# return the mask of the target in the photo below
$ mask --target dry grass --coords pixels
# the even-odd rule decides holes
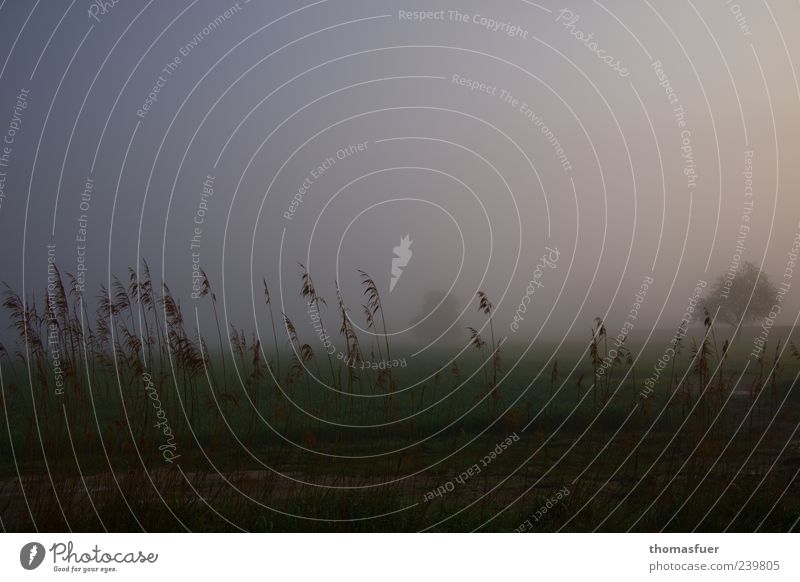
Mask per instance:
[[[432,360],[431,375],[414,390],[400,389],[423,375],[420,371],[362,367],[363,362],[390,361],[393,351],[378,287],[368,273],[360,272],[365,302],[357,311],[368,334],[359,334],[337,284],[333,309],[318,293],[311,275],[301,264],[299,296],[319,313],[319,328],[328,335],[325,322],[335,315],[342,358],[302,342],[296,326],[285,313],[278,327],[266,279],[263,283],[265,317],[269,319],[272,337],[259,337],[219,318],[216,296],[205,272],[200,295],[213,311],[217,335],[211,347],[187,325],[180,302],[164,282],[154,282],[147,262],[99,292],[91,315],[73,277],[58,274],[51,294],[23,298],[6,286],[2,302],[18,346],[0,345],[2,368],[2,411],[10,428],[0,442],[4,477],[0,482],[0,515],[4,528],[19,530],[177,530],[188,529],[367,530],[422,529],[443,520],[441,529],[470,530],[497,513],[489,529],[512,530],[554,489],[569,483],[572,494],[546,527],[626,529],[644,511],[636,528],[715,529],[733,519],[733,529],[751,529],[765,516],[768,529],[789,529],[797,515],[794,447],[782,448],[797,420],[797,400],[785,378],[787,355],[796,369],[800,354],[794,343],[779,342],[743,379],[730,340],[718,348],[716,326],[709,316],[685,359],[678,340],[671,368],[652,398],[640,397],[644,355],[623,344],[612,358],[604,320],[595,319],[588,347],[574,352],[575,365],[530,363],[507,377],[494,331],[494,306],[485,293],[477,293],[477,307],[489,335],[468,326],[464,339],[473,353],[441,368]],[[385,519],[345,521],[354,517],[386,513],[420,501],[423,494],[475,462],[515,430],[524,438],[479,478],[438,502]],[[181,461],[165,463],[159,413],[168,420]],[[144,375],[152,379],[162,413],[142,389]],[[63,394],[57,393],[54,359],[58,358]],[[537,370],[550,370],[530,389]],[[449,518],[469,502],[473,509]],[[659,504],[644,510],[658,492]],[[604,520],[619,502],[623,508]],[[505,509],[519,494],[523,500]]]

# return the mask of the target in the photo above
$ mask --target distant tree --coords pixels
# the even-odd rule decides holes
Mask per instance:
[[[718,277],[709,292],[709,296],[704,300],[704,304],[712,318],[719,307],[717,321],[733,326],[742,325],[760,320],[770,311],[777,295],[777,289],[768,276],[751,262],[744,262],[731,281],[726,273]]]
[[[459,320],[458,300],[452,295],[447,295],[440,291],[430,291],[425,294],[419,315],[410,323],[419,325],[415,328],[416,336],[427,341],[431,341],[437,338],[440,334],[445,333],[440,341],[450,341],[463,339],[461,333],[463,328],[459,324],[451,325]],[[445,331],[449,327],[450,331]]]

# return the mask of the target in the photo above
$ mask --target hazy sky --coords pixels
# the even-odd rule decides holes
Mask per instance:
[[[206,270],[228,320],[246,329],[265,325],[261,280],[268,279],[276,307],[296,318],[301,335],[314,335],[299,301],[299,262],[307,266],[334,319],[335,280],[361,326],[360,268],[378,283],[392,332],[409,338],[431,291],[447,295],[444,321],[466,308],[469,316],[455,327],[480,322],[473,295],[483,289],[495,303],[498,334],[527,342],[543,327],[546,335],[586,334],[595,315],[621,324],[646,277],[653,279],[636,325],[675,328],[698,279],[714,280],[740,252],[780,282],[800,220],[797,160],[800,95],[796,73],[800,44],[790,27],[800,16],[798,3],[654,2],[409,2],[334,0],[311,2],[119,2],[104,13],[92,2],[52,3],[7,0],[0,8],[0,132],[9,138],[0,210],[1,280],[40,297],[47,275],[47,244],[55,244],[58,267],[73,274],[84,264],[88,296],[142,258],[207,322],[211,305],[191,298],[193,264]],[[791,324],[799,307],[800,279],[779,320]],[[510,326],[528,288],[535,290],[515,331]],[[393,254],[406,234],[412,241],[406,260]],[[394,257],[401,275],[389,293]]]

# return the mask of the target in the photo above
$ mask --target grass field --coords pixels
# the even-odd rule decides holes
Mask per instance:
[[[0,433],[0,518],[7,531],[420,531],[695,531],[788,531],[800,518],[798,429],[800,399],[795,388],[800,361],[788,330],[773,329],[773,344],[755,359],[749,355],[753,332],[745,331],[729,344],[730,331],[701,320],[676,344],[672,330],[655,331],[645,346],[645,337],[632,336],[617,350],[599,319],[586,342],[534,344],[527,352],[472,330],[467,351],[441,348],[416,357],[382,338],[367,346],[349,325],[340,300],[337,326],[353,368],[300,340],[292,322],[275,318],[265,285],[265,307],[277,329],[270,344],[231,328],[227,354],[187,331],[179,306],[166,287],[155,286],[146,275],[101,293],[97,317],[89,324],[80,298],[64,286],[41,312],[9,290],[3,302],[20,342],[1,351],[3,429]],[[364,273],[368,301],[367,324],[380,333],[380,295]],[[388,360],[391,348],[404,367],[361,370],[361,361]],[[670,345],[677,349],[650,388],[647,384]],[[320,304],[307,273],[301,289],[309,305]],[[491,325],[492,307],[487,299],[478,306]],[[206,298],[216,314],[216,301],[206,281]],[[334,323],[337,309],[320,310]]]

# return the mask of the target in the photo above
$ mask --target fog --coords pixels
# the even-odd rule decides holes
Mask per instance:
[[[266,280],[275,314],[285,313],[309,343],[315,334],[300,287],[304,267],[323,299],[322,317],[334,337],[338,329],[337,282],[353,323],[367,334],[362,270],[377,286],[387,331],[399,342],[420,348],[442,342],[468,342],[467,325],[489,333],[475,293],[484,292],[492,303],[493,332],[512,343],[586,336],[596,316],[617,328],[638,301],[636,330],[676,328],[699,280],[710,284],[736,264],[751,261],[781,283],[800,221],[798,183],[798,83],[793,60],[800,50],[786,23],[797,22],[798,6],[785,3],[736,15],[723,3],[573,3],[571,7],[524,2],[347,2],[119,3],[103,14],[9,1],[2,9],[0,43],[8,57],[0,74],[0,130],[6,137],[0,228],[3,255],[0,279],[40,303],[47,284],[48,245],[55,245],[55,262],[63,273],[82,274],[86,304],[94,310],[99,292],[147,261],[156,279],[165,280],[180,302],[190,327],[205,334],[213,321],[210,294],[196,299],[200,267],[206,273],[224,320],[248,332],[270,325],[262,281]],[[777,323],[793,324],[800,301],[790,292]],[[431,11],[422,22],[412,11]]]

